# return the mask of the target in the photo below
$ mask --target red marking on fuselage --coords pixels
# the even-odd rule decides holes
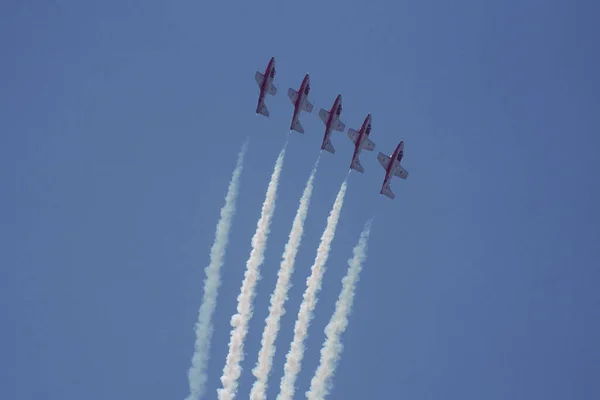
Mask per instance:
[[[384,184],[382,186],[382,190],[385,185],[385,183],[389,181],[391,177],[392,169],[400,151],[403,151],[403,141],[401,141],[398,145],[391,157],[390,162],[386,170],[386,175],[384,180]],[[401,157],[399,161],[400,164],[401,159]]]
[[[258,114],[259,107],[260,105],[263,101],[265,96],[265,92],[267,83],[270,78],[271,72],[274,67],[275,60],[273,56],[267,66],[265,70],[263,82],[260,88],[260,92],[257,107],[257,111],[256,111]]]
[[[360,129],[359,134],[359,135],[355,144],[355,148],[351,164],[353,163],[360,152],[362,147],[362,141],[364,136],[368,136],[369,135],[365,135],[365,131],[368,124],[371,120],[371,114],[368,114],[363,123]]]
[[[341,104],[341,95],[342,94],[338,95],[334,102],[333,106],[331,107],[329,117],[327,122],[324,136],[321,149],[324,149],[325,145],[325,143],[327,140],[331,133],[331,124],[336,114],[334,116],[334,112],[337,113],[337,109]]]
[[[294,111],[291,126],[290,124],[290,129],[293,129],[293,123],[296,119],[299,113],[299,106],[302,99],[304,95],[304,91],[309,79],[309,74],[306,74],[299,89],[298,93],[298,97],[294,105]]]

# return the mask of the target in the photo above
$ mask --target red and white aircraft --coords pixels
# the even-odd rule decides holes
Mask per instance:
[[[273,83],[274,78],[276,73],[275,64],[275,59],[276,58],[272,57],[269,62],[265,71],[264,75],[257,70],[255,74],[255,79],[260,89],[260,93],[256,110],[256,115],[261,114],[269,118],[269,112],[265,104],[264,99],[266,93],[273,96],[277,93],[277,89]]]
[[[323,140],[321,148],[322,149],[334,154],[335,150],[331,143],[330,137],[332,129],[336,131],[343,132],[345,129],[345,125],[341,122],[339,118],[342,110],[342,98],[340,93],[335,100],[329,112],[324,109],[320,109],[319,116],[326,126]]]
[[[380,193],[394,200],[395,196],[390,188],[390,181],[393,176],[399,177],[405,180],[408,176],[408,172],[400,165],[403,157],[404,142],[401,140],[391,157],[379,152],[377,158],[379,162],[386,171],[384,181]]]
[[[292,121],[290,126],[290,130],[294,130],[300,133],[304,133],[304,130],[298,119],[300,111],[305,111],[309,113],[313,111],[313,106],[308,100],[308,95],[310,91],[309,74],[307,73],[304,78],[298,92],[291,88],[288,89],[288,96],[294,105],[294,111]]]
[[[375,143],[370,140],[368,136],[370,135],[371,129],[371,114],[369,113],[365,119],[359,132],[356,131],[349,127],[348,136],[352,141],[355,145],[355,149],[350,166],[350,168],[362,173],[364,172],[364,169],[360,163],[359,158],[360,153],[364,148],[364,150],[373,151],[375,147]]]

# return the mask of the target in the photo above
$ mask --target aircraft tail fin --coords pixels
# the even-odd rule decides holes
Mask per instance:
[[[265,101],[260,101],[258,105],[257,106],[256,113],[264,115],[265,117],[269,117],[270,115],[270,114],[264,102]]]
[[[327,151],[333,154],[335,154],[335,150],[331,143],[331,142],[329,139],[323,144],[322,149]]]
[[[389,183],[385,184],[384,184],[380,192],[380,194],[381,194],[391,199],[394,199],[395,197],[394,193],[392,192],[390,188]]]
[[[364,173],[364,169],[360,162],[360,161],[357,157],[353,162],[351,165],[351,169],[353,169],[361,173]]]
[[[298,118],[297,117],[292,121],[291,128],[289,129],[294,130],[300,133],[304,133],[305,132]]]

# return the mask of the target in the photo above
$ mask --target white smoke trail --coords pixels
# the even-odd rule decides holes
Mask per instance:
[[[280,320],[285,312],[284,305],[288,298],[288,292],[290,288],[289,282],[294,270],[295,259],[298,252],[302,237],[313,188],[313,183],[320,157],[320,155],[313,168],[302,195],[283,255],[275,288],[270,300],[269,314],[266,320],[266,324],[262,334],[261,347],[256,365],[252,372],[257,379],[252,388],[249,399],[256,400],[266,400],[267,381],[271,370],[275,349],[275,343],[280,327]]]
[[[209,265],[205,268],[204,293],[195,328],[196,337],[195,346],[195,351],[192,358],[192,365],[188,372],[189,388],[190,392],[186,400],[197,400],[204,394],[207,377],[206,369],[210,352],[210,343],[213,331],[212,318],[215,309],[220,282],[220,270],[224,262],[225,250],[227,246],[233,217],[236,211],[236,202],[239,190],[239,182],[243,167],[243,161],[248,145],[247,139],[238,155],[237,163],[232,176],[216,228],[215,239],[211,249]]]
[[[347,327],[349,317],[353,303],[356,285],[357,284],[362,267],[367,255],[367,243],[370,232],[371,224],[372,220],[368,220],[362,232],[358,243],[353,250],[353,258],[348,260],[349,269],[342,281],[342,289],[337,301],[334,313],[325,329],[326,339],[321,350],[320,363],[311,382],[310,388],[306,395],[308,400],[322,400],[330,393],[331,385],[331,381],[341,355],[343,347],[340,340],[341,336]]]
[[[302,360],[304,353],[304,344],[313,312],[317,302],[317,296],[321,288],[323,275],[325,271],[326,263],[334,236],[343,203],[347,185],[347,177],[342,184],[328,218],[326,227],[321,239],[317,252],[316,258],[311,269],[311,274],[307,280],[307,287],[303,295],[303,299],[294,328],[294,337],[287,355],[284,367],[284,375],[281,380],[280,387],[280,392],[277,398],[279,400],[292,400],[295,390],[295,382],[300,369]]]
[[[252,240],[252,250],[246,265],[246,269],[243,282],[238,297],[237,313],[231,317],[231,324],[232,328],[230,336],[229,349],[222,375],[220,379],[223,387],[217,390],[219,400],[230,400],[234,398],[237,392],[239,375],[241,375],[241,363],[244,357],[244,340],[248,330],[248,325],[253,313],[252,304],[254,299],[256,282],[260,277],[259,269],[263,262],[271,221],[275,207],[275,203],[279,178],[282,167],[287,145],[287,140],[277,159],[268,187],[262,209],[261,216],[257,224],[257,228]]]

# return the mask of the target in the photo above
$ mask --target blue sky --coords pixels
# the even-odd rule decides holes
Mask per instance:
[[[364,176],[353,172],[296,388],[299,395],[307,391],[352,249],[367,218],[375,217],[367,255],[331,399],[403,398],[420,399],[591,399],[600,398],[600,295],[597,289],[600,261],[599,107],[598,4],[592,1],[418,2],[353,1],[259,2],[57,1],[1,2],[0,61],[0,238],[3,244],[0,259],[0,397],[16,399],[72,399],[185,398],[204,272],[218,216],[238,152],[246,137],[251,137],[216,311],[208,395],[215,396],[227,351],[229,325],[269,177],[288,130],[292,106],[285,92],[300,85],[304,73],[311,73],[313,113],[301,115],[305,135],[292,132],[246,347],[239,398],[246,398],[280,258],[302,190],[318,153],[324,128],[317,114],[321,107],[329,108],[338,93],[343,94],[345,126],[357,129],[371,111],[375,152],[361,154]],[[329,210],[349,165],[353,147],[346,134],[334,133],[335,155],[323,153],[275,358],[268,398],[275,397],[302,293]],[[392,181],[395,201],[378,196],[384,173],[375,158],[378,150],[390,155],[400,139],[405,141],[404,164],[410,179]],[[278,95],[267,99],[270,119],[254,115],[258,90],[253,76],[276,56]]]

